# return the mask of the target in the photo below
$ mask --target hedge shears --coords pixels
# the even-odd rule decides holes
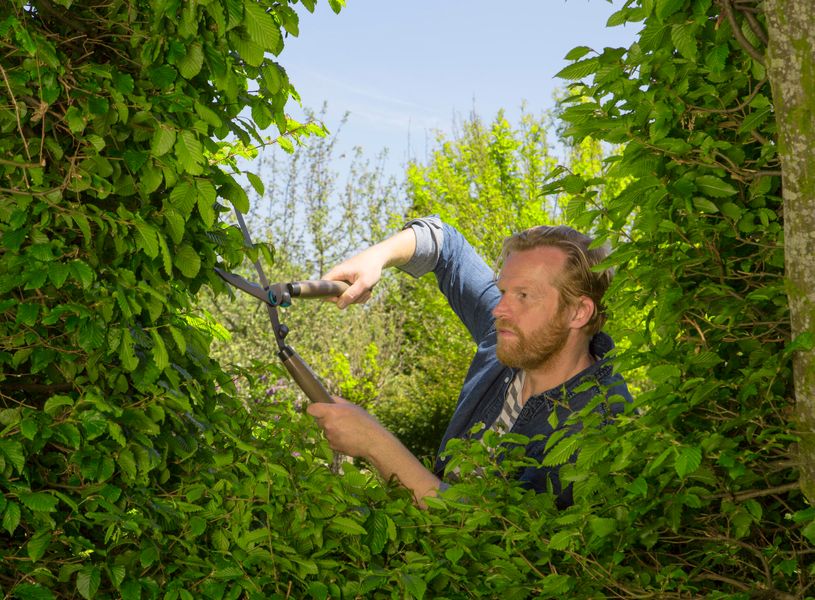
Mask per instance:
[[[277,306],[285,307],[290,305],[292,298],[315,298],[339,296],[349,287],[347,283],[339,281],[316,280],[269,284],[259,258],[254,263],[261,284],[251,282],[240,276],[215,267],[215,271],[224,281],[264,302],[270,318],[276,343],[278,347],[278,356],[283,364],[294,380],[312,402],[333,403],[333,399],[311,369],[294,349],[284,341],[289,331],[287,326],[280,323]],[[249,232],[241,212],[234,210],[247,247],[253,246]]]

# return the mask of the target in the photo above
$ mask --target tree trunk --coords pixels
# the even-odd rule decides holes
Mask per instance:
[[[778,132],[779,153],[782,169],[785,239],[785,263],[793,340],[804,334],[815,335],[815,45],[815,2],[811,0],[767,0],[765,7],[769,36],[767,68],[772,87]],[[793,361],[797,428],[801,437],[799,452],[801,489],[811,503],[815,503],[815,350],[804,348],[794,352]]]

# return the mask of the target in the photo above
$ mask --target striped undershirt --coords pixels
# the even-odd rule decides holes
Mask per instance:
[[[502,411],[490,428],[499,433],[505,433],[509,432],[520,414],[523,407],[522,400],[522,393],[525,377],[525,370],[519,370],[515,375],[507,391],[504,404]]]

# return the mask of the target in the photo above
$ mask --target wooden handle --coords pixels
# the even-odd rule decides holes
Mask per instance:
[[[288,284],[291,297],[310,298],[332,297],[339,296],[347,290],[350,285],[342,281],[318,280],[292,282]]]
[[[298,385],[312,402],[333,403],[333,400],[325,388],[311,369],[293,348],[287,346],[279,352],[279,356],[287,370]]]

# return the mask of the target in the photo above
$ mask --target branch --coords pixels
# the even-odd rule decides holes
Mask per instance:
[[[767,34],[752,12],[750,12],[739,10],[743,15],[747,21],[749,25],[757,37],[761,40],[763,44],[768,45],[769,41]]]
[[[757,83],[756,86],[749,96],[740,104],[737,107],[729,109],[713,109],[692,105],[688,105],[690,108],[695,110],[709,113],[720,114],[734,113],[739,112],[746,108],[755,97],[763,86],[764,84],[768,82],[768,78],[765,76],[762,80]]]
[[[763,55],[746,39],[736,21],[732,6],[730,0],[721,0],[721,3],[732,29],[734,36],[738,42],[749,55],[760,64],[765,65],[765,60]]]

